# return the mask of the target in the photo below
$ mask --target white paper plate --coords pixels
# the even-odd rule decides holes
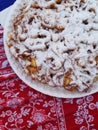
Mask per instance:
[[[16,15],[18,11],[21,6],[26,0],[17,0],[12,7],[9,14],[5,24],[4,35],[4,45],[6,54],[9,62],[14,71],[22,81],[23,81],[29,86],[32,88],[33,88],[38,91],[48,95],[57,97],[66,98],[77,98],[85,96],[98,92],[98,81],[95,85],[94,83],[94,87],[88,92],[81,92],[83,93],[77,92],[70,92],[66,90],[63,88],[55,87],[55,88],[47,86],[32,80],[31,77],[30,77],[24,72],[19,64],[10,53],[9,50],[8,46],[7,46],[6,42],[8,38],[8,34],[10,31],[11,30],[14,16]]]

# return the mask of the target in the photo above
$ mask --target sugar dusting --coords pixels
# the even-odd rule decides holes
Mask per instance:
[[[17,43],[14,44],[10,49],[11,53],[16,57],[18,58],[19,55],[24,53],[25,51],[30,50],[30,57],[35,57],[37,60],[37,66],[41,66],[41,70],[36,75],[32,74],[32,77],[37,77],[41,82],[45,82],[51,86],[63,86],[64,77],[67,71],[68,73],[69,69],[72,69],[72,74],[71,72],[70,76],[72,80],[70,84],[71,85],[75,84],[75,85],[79,87],[77,88],[79,91],[83,91],[93,84],[94,79],[98,73],[98,66],[96,63],[95,58],[98,54],[98,0],[83,0],[83,2],[80,0],[64,0],[59,4],[57,4],[55,0],[29,0],[29,2],[25,0],[26,9],[25,7],[22,12],[20,12],[19,16],[16,16],[16,20],[24,11],[25,15],[26,16],[21,19],[20,24],[16,23],[16,25],[14,25],[14,29],[16,30],[16,34],[12,36],[16,35],[17,40],[16,38]],[[30,63],[24,59],[24,60],[19,58],[19,63],[22,60],[22,65],[26,70],[26,66]],[[15,48],[19,48],[19,51],[17,52]]]

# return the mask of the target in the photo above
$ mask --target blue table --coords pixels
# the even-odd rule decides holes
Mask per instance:
[[[1,11],[7,7],[9,7],[11,5],[16,1],[14,0],[0,0],[0,11]]]

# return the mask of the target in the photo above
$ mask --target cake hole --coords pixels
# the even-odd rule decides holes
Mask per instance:
[[[70,6],[70,10],[73,11],[73,6]]]
[[[89,80],[85,82],[88,84],[91,82]]]
[[[35,17],[31,17],[28,22],[28,24],[31,24],[34,18]]]
[[[93,61],[89,61],[90,64],[93,64]]]
[[[96,13],[96,12],[94,8],[91,8],[87,11],[91,12]]]
[[[82,7],[82,3],[81,4],[80,2],[79,7]]]
[[[65,40],[64,36],[60,41],[61,42],[63,42]]]
[[[85,67],[87,66],[82,66],[83,69],[87,68]]]
[[[78,7],[79,6],[75,6],[76,10]]]
[[[83,20],[82,23],[86,25],[88,25],[88,20],[86,19],[87,20]]]
[[[57,35],[59,32],[59,31],[55,29],[54,31]]]
[[[53,74],[51,72],[50,77],[53,78]]]
[[[87,44],[83,41],[80,41],[81,44]]]
[[[51,58],[52,63],[54,60],[54,58]]]
[[[46,44],[46,49],[49,49],[49,45]]]
[[[84,82],[82,82],[82,84],[88,87],[88,84]],[[86,93],[88,89],[89,88],[87,88],[83,90],[85,91]]]
[[[93,52],[89,49],[88,51],[87,49],[87,53],[90,54]]]
[[[20,49],[16,48],[15,47],[16,53],[19,53]]]
[[[46,38],[46,35],[40,35],[39,33],[38,38]]]
[[[95,44],[93,44],[93,49],[96,49],[97,45]]]
[[[90,75],[90,72],[87,70],[85,70],[84,73]]]
[[[72,54],[75,49],[67,49],[69,50],[65,51],[66,53],[71,54]]]
[[[45,76],[43,74],[41,77],[42,80],[45,80]]]

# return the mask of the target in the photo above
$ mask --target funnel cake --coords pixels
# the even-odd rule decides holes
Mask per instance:
[[[94,83],[98,81],[98,0],[25,0],[24,4],[23,4],[14,18],[12,28],[9,34],[7,42],[11,55],[17,60],[27,74],[33,78],[31,79],[44,84],[46,84],[51,87],[62,87],[70,91],[77,91],[81,92],[88,91],[92,87]]]

